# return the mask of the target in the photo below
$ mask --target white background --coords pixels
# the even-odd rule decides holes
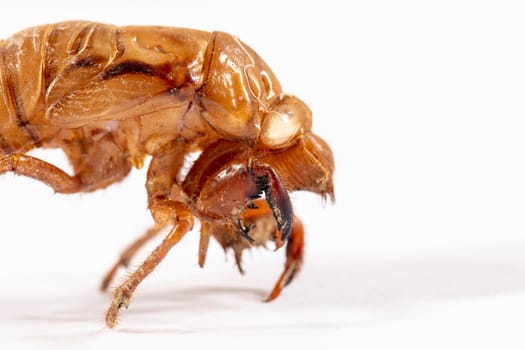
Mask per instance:
[[[304,220],[307,231],[307,254],[304,271],[274,304],[260,303],[282,269],[283,252],[256,250],[244,257],[247,274],[239,277],[231,255],[226,257],[216,243],[212,244],[205,270],[197,267],[197,234],[189,235],[139,288],[129,310],[123,312],[120,326],[112,332],[103,327],[103,316],[110,297],[96,290],[101,277],[121,249],[150,224],[144,187],[145,171],[136,171],[124,182],[93,194],[59,196],[40,183],[8,174],[0,177],[1,210],[0,279],[0,348],[168,348],[269,348],[306,345],[361,349],[403,348],[407,349],[524,348],[525,312],[525,11],[520,1],[350,1],[288,4],[283,1],[246,2],[216,1],[123,2],[94,0],[87,2],[1,2],[0,37],[7,37],[24,27],[69,19],[86,19],[117,24],[154,24],[226,31],[238,35],[268,62],[286,90],[307,101],[314,113],[314,130],[331,144],[336,157],[336,205],[325,205],[315,195],[293,194],[296,211]],[[44,156],[63,165],[58,153]]]

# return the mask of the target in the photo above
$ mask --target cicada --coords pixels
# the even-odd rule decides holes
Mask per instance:
[[[136,288],[184,235],[192,230],[195,218],[200,221],[199,265],[203,267],[210,237],[214,237],[224,248],[233,250],[240,272],[242,251],[274,240],[277,249],[287,243],[285,268],[267,299],[273,300],[298,272],[302,264],[304,235],[301,222],[294,214],[289,191],[306,190],[334,199],[333,179],[334,163],[331,149],[325,141],[312,132],[312,114],[306,104],[297,97],[285,93],[270,68],[251,48],[236,37],[223,32],[208,32],[190,29],[147,26],[118,27],[106,24],[74,21],[34,27],[22,31],[0,43],[0,173],[12,172],[42,181],[58,193],[88,192],[104,188],[124,179],[133,167],[140,168],[147,157],[151,157],[146,184],[148,205],[155,225],[125,250],[103,280],[102,289],[106,289],[119,268],[125,265],[142,245],[160,232],[168,232],[161,243],[115,291],[106,316],[107,327],[116,326],[120,308],[127,307]],[[72,165],[73,174],[26,153],[34,148],[57,148],[63,151]]]

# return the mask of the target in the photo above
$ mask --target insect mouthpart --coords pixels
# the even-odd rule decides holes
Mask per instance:
[[[292,205],[286,188],[280,177],[272,167],[264,164],[256,164],[249,169],[253,179],[261,192],[265,194],[265,198],[272,212],[276,222],[278,230],[275,235],[277,250],[283,245],[292,229],[293,213]]]

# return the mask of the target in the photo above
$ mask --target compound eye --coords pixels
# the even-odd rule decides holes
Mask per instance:
[[[277,103],[271,110],[265,114],[261,127],[261,140],[264,145],[272,149],[277,149],[289,146],[295,142],[306,131],[311,130],[311,111],[302,101],[293,96],[285,95],[282,100]]]

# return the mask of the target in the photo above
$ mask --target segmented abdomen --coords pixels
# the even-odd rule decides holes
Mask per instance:
[[[118,27],[98,23],[74,21],[30,28],[16,34],[10,38],[0,42],[0,155],[23,151],[40,146],[53,139],[61,128],[74,128],[105,120],[122,118],[122,113],[128,108],[142,104],[153,97],[163,94],[177,95],[178,90],[193,91],[202,83],[202,66],[210,33],[187,29],[160,27]]]

